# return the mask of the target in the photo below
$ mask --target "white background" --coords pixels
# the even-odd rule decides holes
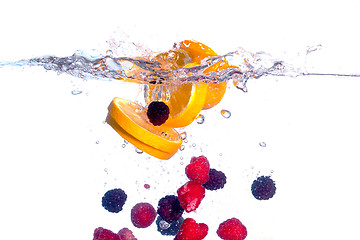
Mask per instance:
[[[139,240],[164,238],[155,229],[155,223],[147,229],[134,229],[129,220],[130,208],[138,202],[147,201],[156,206],[159,199],[167,194],[173,194],[186,180],[183,169],[192,156],[206,154],[212,166],[227,173],[229,183],[219,192],[208,192],[197,212],[183,215],[208,224],[210,229],[207,239],[216,239],[216,229],[219,223],[231,217],[237,217],[248,227],[248,240],[317,239],[360,239],[357,229],[359,210],[358,202],[359,120],[359,78],[343,77],[266,77],[248,82],[249,93],[244,93],[230,86],[222,102],[216,107],[204,113],[206,122],[202,125],[194,123],[186,129],[188,140],[184,150],[168,161],[161,161],[144,154],[137,154],[131,145],[122,148],[123,140],[103,122],[107,113],[107,107],[113,97],[137,98],[137,87],[119,82],[85,81],[64,74],[60,75],[37,68],[6,68],[0,69],[0,102],[1,106],[0,143],[0,208],[2,239],[92,239],[93,230],[100,226],[116,231],[123,227],[131,228]],[[172,43],[185,39],[193,39],[203,42],[222,55],[241,46],[250,51],[264,51],[277,57],[292,61],[310,72],[359,74],[359,37],[357,32],[360,10],[358,1],[310,1],[303,1],[153,1],[9,1],[2,5],[0,17],[0,62],[47,55],[70,56],[78,49],[87,50],[95,49],[105,52],[111,39],[130,39],[154,51],[164,51],[172,47]],[[258,201],[251,196],[250,185],[258,174],[272,175],[277,185],[277,194],[270,201]],[[101,197],[109,189],[121,186],[129,195],[123,211],[117,214],[110,214],[101,207]],[[320,50],[305,56],[307,47],[322,45]],[[232,117],[226,120],[219,113],[221,109],[231,110]],[[71,90],[82,90],[80,95],[72,95]],[[142,187],[145,182],[151,185],[149,191]],[[266,142],[267,147],[260,147],[258,142]]]

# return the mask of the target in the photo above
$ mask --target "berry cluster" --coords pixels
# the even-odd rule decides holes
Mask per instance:
[[[205,196],[206,190],[215,190],[222,189],[226,183],[226,177],[224,173],[215,169],[211,168],[208,159],[203,155],[198,157],[192,157],[190,162],[185,169],[185,173],[188,178],[187,182],[177,190],[177,195],[167,195],[159,200],[157,210],[150,204],[145,202],[136,204],[131,210],[131,222],[137,228],[147,228],[154,222],[157,215],[159,215],[156,220],[157,230],[163,235],[175,236],[175,240],[200,240],[204,239],[208,232],[208,226],[204,223],[198,223],[192,218],[188,218],[184,219],[182,216],[185,210],[188,213],[196,210]],[[230,218],[220,224],[216,232],[219,237],[224,240],[242,240],[246,238],[247,234],[247,229],[238,218]],[[251,187],[252,193],[256,199],[265,200],[272,198],[276,191],[275,182],[268,176],[261,176],[254,181]],[[102,198],[102,206],[110,212],[120,212],[126,201],[127,197],[126,193],[119,188],[107,191]],[[95,229],[93,240],[137,240],[129,228],[123,228],[116,234],[109,230],[100,227]]]

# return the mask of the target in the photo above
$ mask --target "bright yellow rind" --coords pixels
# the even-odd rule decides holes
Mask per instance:
[[[143,143],[150,146],[163,152],[172,153],[176,152],[179,148],[182,142],[178,132],[174,129],[169,127],[163,126],[155,126],[151,123],[149,121],[146,115],[146,110],[142,106],[130,101],[116,97],[115,97],[111,103],[109,107],[109,113],[118,125],[134,138]]]

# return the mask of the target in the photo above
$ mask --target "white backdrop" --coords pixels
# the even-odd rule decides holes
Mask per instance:
[[[3,239],[92,239],[93,230],[100,226],[116,231],[123,227],[131,228],[139,240],[164,238],[156,230],[155,223],[147,229],[136,229],[131,225],[129,213],[132,206],[141,201],[147,201],[156,206],[159,199],[167,194],[173,194],[186,180],[184,169],[191,157],[203,154],[210,160],[211,166],[226,173],[229,181],[223,190],[208,193],[197,212],[184,215],[208,224],[210,229],[207,239],[216,239],[216,229],[219,223],[231,217],[237,217],[248,227],[248,240],[315,239],[358,239],[357,220],[360,211],[357,201],[358,196],[359,124],[360,118],[358,112],[360,79],[349,77],[266,77],[248,82],[249,93],[243,93],[231,86],[220,105],[204,113],[206,122],[201,125],[195,123],[186,128],[188,139],[185,149],[168,161],[161,161],[144,154],[137,154],[129,143],[123,148],[124,141],[103,122],[107,113],[107,107],[113,97],[138,98],[138,86],[119,82],[85,81],[64,74],[58,75],[40,68],[18,68],[0,67],[0,101],[2,113],[0,125],[0,178],[1,194],[0,207]],[[154,51],[164,51],[172,47],[173,43],[185,39],[194,39],[204,43],[223,54],[241,47],[251,51],[263,51],[303,66],[310,72],[360,74],[358,59],[360,52],[357,28],[360,10],[358,1],[301,1],[179,1],[171,3],[167,1],[9,1],[3,4],[1,15],[0,61],[9,61],[46,55],[69,56],[79,49],[87,51],[94,49],[105,53],[109,40],[130,39]],[[277,194],[270,201],[257,201],[251,196],[250,184],[259,175],[272,175],[277,185]],[[123,211],[117,214],[110,214],[101,207],[101,197],[109,188],[122,187],[129,196]],[[321,49],[305,57],[307,48],[321,44]],[[219,114],[221,109],[231,110],[232,118],[226,119]],[[72,90],[82,90],[80,95],[71,95]],[[151,185],[149,191],[143,187],[144,182]],[[266,147],[259,146],[259,142],[266,142]]]

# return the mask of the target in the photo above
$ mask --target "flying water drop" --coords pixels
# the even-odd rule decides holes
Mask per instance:
[[[222,111],[221,109],[221,115],[225,118],[230,118],[231,116],[231,112],[228,110],[223,109]]]
[[[203,124],[205,120],[205,119],[204,115],[200,114],[199,114],[196,119],[196,122],[199,124]]]
[[[73,95],[78,95],[82,93],[82,91],[80,90],[74,90],[70,93]]]

